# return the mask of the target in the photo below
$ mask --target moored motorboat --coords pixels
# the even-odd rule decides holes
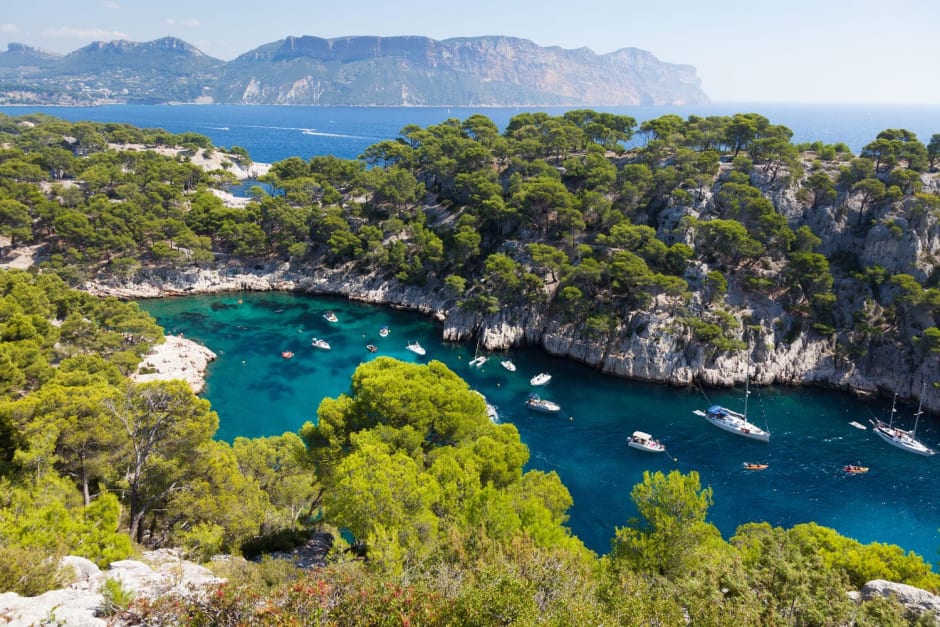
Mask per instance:
[[[534,376],[530,379],[530,384],[534,386],[538,386],[545,385],[552,379],[551,375],[543,372],[538,374]]]
[[[333,311],[327,311],[327,312],[323,314],[324,320],[325,319],[329,322],[336,322],[338,321],[338,317],[336,315]]]
[[[295,354],[291,351],[283,351],[281,354],[282,358],[287,359],[291,359],[294,355]]]
[[[487,414],[489,418],[494,424],[499,422],[499,418],[497,410],[495,406],[488,402],[487,401],[486,408]]]
[[[378,350],[376,346],[372,344],[368,344],[366,347],[367,350],[372,353],[376,352]]]
[[[384,338],[388,336],[390,332],[390,331],[389,327],[385,326],[384,326],[380,328],[379,332],[379,336]]]
[[[500,362],[503,368],[510,372],[516,372],[516,367],[513,362],[509,359],[505,359]]]
[[[426,350],[421,346],[419,342],[416,341],[407,345],[406,344],[406,349],[418,355],[422,356],[426,354]]]
[[[312,347],[324,350],[331,350],[331,346],[326,340],[319,338],[314,337],[311,342]]]
[[[533,410],[548,413],[557,413],[561,409],[559,405],[549,400],[541,399],[537,394],[530,394],[526,402],[526,406]]]
[[[665,446],[653,438],[650,434],[640,431],[634,431],[632,435],[627,438],[628,446],[643,451],[657,453],[666,451]]]
[[[499,418],[497,408],[492,404],[488,400],[482,393],[477,390],[471,390],[475,393],[481,397],[485,403],[487,416],[494,424],[499,422]]]
[[[768,468],[769,464],[765,463],[745,462],[741,466],[746,470],[763,470]]]

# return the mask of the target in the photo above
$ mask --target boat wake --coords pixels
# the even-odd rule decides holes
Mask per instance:
[[[297,127],[289,127],[274,125],[242,125],[247,128],[256,128],[273,130],[294,131],[299,131],[304,135],[354,139],[373,140],[377,141],[383,138],[377,137],[338,133],[331,133],[319,131],[313,128]]]

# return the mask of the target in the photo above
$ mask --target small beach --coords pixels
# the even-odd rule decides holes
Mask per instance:
[[[209,363],[216,358],[216,354],[204,346],[178,335],[167,335],[165,342],[155,345],[139,364],[138,369],[130,378],[136,382],[159,381],[179,379],[184,381],[190,386],[194,393],[199,394],[205,386],[205,373]]]

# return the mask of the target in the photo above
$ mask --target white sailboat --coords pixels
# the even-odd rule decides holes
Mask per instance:
[[[896,411],[896,402],[897,394],[894,395],[889,423],[885,423],[878,419],[872,420],[873,429],[876,434],[891,445],[906,451],[926,456],[931,456],[937,453],[916,439],[916,432],[920,416],[923,412],[922,407],[926,384],[924,383],[921,390],[920,400],[916,414],[914,428],[910,431],[893,427],[893,422]]]
[[[771,434],[767,431],[748,421],[747,416],[747,411],[749,392],[749,369],[750,355],[748,354],[746,374],[746,382],[743,412],[738,412],[719,405],[712,405],[706,411],[698,410],[693,411],[696,415],[703,416],[709,422],[719,428],[734,434],[759,441],[768,442]]]

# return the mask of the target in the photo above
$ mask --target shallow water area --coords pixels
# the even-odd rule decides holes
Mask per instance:
[[[682,389],[611,378],[574,361],[554,358],[535,348],[492,355],[480,368],[470,365],[474,346],[442,342],[439,326],[418,314],[334,298],[282,293],[234,293],[140,301],[165,329],[203,343],[219,355],[210,367],[204,396],[220,415],[219,439],[273,435],[298,430],[305,421],[315,421],[320,400],[347,392],[352,372],[362,362],[384,355],[412,362],[443,361],[496,406],[501,420],[515,424],[530,452],[529,468],[557,472],[574,497],[569,526],[593,551],[606,552],[616,529],[636,515],[629,493],[646,471],[695,470],[714,492],[709,518],[728,538],[742,522],[763,521],[786,527],[811,520],[864,542],[880,541],[899,545],[935,563],[939,546],[940,504],[932,495],[940,475],[939,456],[926,458],[892,448],[869,429],[860,431],[848,424],[854,420],[867,425],[869,417],[887,418],[891,399],[862,401],[843,393],[814,389],[755,388],[749,402],[749,419],[773,433],[767,444],[723,432],[692,412],[714,402],[741,409],[744,390],[714,390]],[[652,454],[627,447],[626,439],[635,430],[647,431],[666,445],[666,453]],[[524,407],[531,391],[562,406],[558,414],[537,413]],[[927,415],[918,428],[918,438],[935,449],[940,439],[936,418]],[[913,408],[899,405],[900,426],[913,427]],[[553,375],[548,385],[532,388],[528,379],[541,371]],[[871,467],[867,474],[853,475],[842,471],[847,463]],[[428,351],[423,358],[405,349],[416,340]],[[329,352],[310,346],[313,336],[328,340]],[[765,471],[744,470],[743,462],[767,463]],[[509,373],[499,361],[510,356],[518,369]],[[323,318],[328,310],[336,313],[336,323]],[[381,338],[378,330],[387,325],[390,335]],[[283,351],[293,351],[292,359],[282,357]]]

